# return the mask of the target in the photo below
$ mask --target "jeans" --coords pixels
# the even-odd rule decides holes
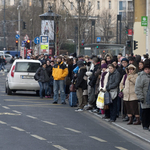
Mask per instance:
[[[54,98],[53,98],[55,103],[56,102],[58,101],[58,92],[60,88],[60,92],[61,102],[65,102],[65,97],[66,99],[64,88],[64,80],[54,80],[54,84],[53,88],[54,94]]]
[[[43,97],[43,93],[46,88],[46,82],[38,82],[40,86],[40,97],[42,98]]]
[[[116,97],[113,101],[112,105],[111,103],[109,107],[110,109],[110,119],[114,121],[116,120],[117,112],[117,105],[118,97]]]
[[[5,69],[5,67],[4,63],[1,63],[0,66],[0,72],[3,66],[3,69]]]
[[[49,95],[48,90],[49,92],[49,82],[45,82],[45,96],[48,96]]]

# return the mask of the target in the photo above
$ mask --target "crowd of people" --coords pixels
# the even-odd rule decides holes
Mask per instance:
[[[76,112],[81,112],[87,110],[100,114],[105,114],[104,119],[110,119],[109,122],[115,122],[119,116],[122,111],[123,117],[123,121],[128,121],[127,125],[142,125],[144,130],[149,130],[150,122],[150,62],[148,54],[142,56],[138,55],[135,56],[131,55],[123,57],[121,53],[118,54],[118,56],[113,56],[108,53],[103,58],[93,55],[91,57],[87,56],[78,56],[78,57],[63,55],[65,56],[50,57],[46,55],[34,56],[26,59],[32,59],[41,61],[42,65],[37,71],[35,75],[36,80],[39,82],[40,88],[40,98],[53,98],[53,104],[58,104],[59,95],[60,93],[61,104],[66,104],[66,100],[68,100],[70,91],[70,85],[75,87],[76,91],[76,95],[78,100],[78,104]],[[99,95],[103,95],[104,101],[104,106],[100,108],[98,107],[97,103]],[[107,104],[108,96],[111,101]]]

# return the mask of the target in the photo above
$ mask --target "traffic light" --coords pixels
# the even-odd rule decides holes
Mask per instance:
[[[100,46],[97,46],[97,50],[99,47]]]
[[[134,41],[134,50],[138,49],[138,41]]]
[[[26,29],[26,22],[23,22],[23,29]]]
[[[18,40],[16,40],[16,46],[18,46]]]
[[[129,47],[131,47],[131,41],[129,40],[126,41],[126,46]]]
[[[83,46],[84,45],[84,41],[83,39],[81,45]]]
[[[27,40],[25,46],[27,49],[30,49],[30,40]]]

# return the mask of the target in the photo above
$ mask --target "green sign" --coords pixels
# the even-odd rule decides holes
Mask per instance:
[[[41,45],[41,49],[48,49],[48,45]]]
[[[148,24],[148,17],[146,16],[142,16],[141,19],[141,26],[146,26],[147,28]]]

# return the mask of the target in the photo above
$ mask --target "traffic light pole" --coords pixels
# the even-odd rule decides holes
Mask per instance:
[[[18,28],[19,34],[21,38],[20,27],[20,10],[21,2],[20,0],[18,7],[17,6],[18,14]],[[20,38],[18,40],[18,44],[17,55],[19,50],[20,52]]]

